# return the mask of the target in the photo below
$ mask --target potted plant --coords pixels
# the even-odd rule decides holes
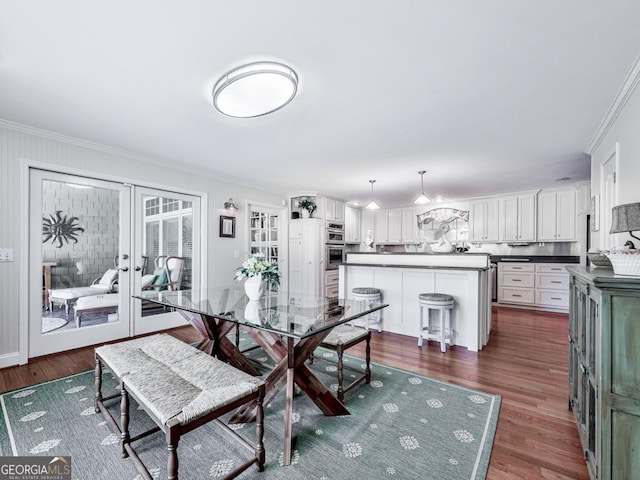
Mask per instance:
[[[300,207],[303,218],[308,218],[316,211],[317,207],[314,201],[308,198],[303,198],[298,201],[298,209]]]
[[[244,277],[246,280],[244,286],[246,293],[250,300],[259,300],[264,290],[264,285],[270,286],[279,285],[280,279],[280,274],[277,263],[272,261],[267,261],[264,253],[259,252],[254,254],[242,263],[235,271],[235,277],[237,281],[241,281]]]

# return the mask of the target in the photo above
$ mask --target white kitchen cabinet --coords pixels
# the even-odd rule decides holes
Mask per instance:
[[[375,236],[374,234],[376,244],[384,244],[388,243],[389,239],[389,220],[388,211],[385,209],[381,209],[379,210],[375,210],[374,216],[375,220]]]
[[[534,306],[535,302],[535,268],[534,264],[524,263],[514,263],[498,262],[498,303],[519,304]]]
[[[368,239],[375,242],[375,215],[373,210],[362,209],[361,212],[361,241],[366,243]]]
[[[401,237],[402,243],[418,243],[418,229],[416,211],[416,207],[404,207],[401,214],[402,216]]]
[[[341,201],[329,198],[325,198],[325,219],[329,221],[344,222],[345,220],[345,203]]]
[[[535,193],[527,193],[500,197],[500,204],[499,227],[500,234],[498,239],[502,242],[536,242],[536,209],[537,205]]]
[[[390,244],[417,243],[418,232],[417,225],[417,220],[414,207],[407,207],[403,208],[396,208],[375,210],[375,242],[378,244]]]
[[[387,238],[389,243],[402,243],[402,208],[393,208],[387,210],[388,214],[388,234]]]
[[[538,194],[537,241],[553,242],[562,241],[576,241],[576,193],[574,189],[564,189],[562,190],[554,190],[542,191]]]
[[[470,218],[469,222],[470,226],[469,238],[471,242],[482,242],[486,243],[490,242],[494,243],[499,241],[499,201],[496,197],[488,199],[474,200],[470,202]]]
[[[551,263],[499,262],[498,267],[498,302],[502,304],[510,304],[538,308],[542,310],[560,311],[567,311],[569,306],[569,276],[565,264]]]
[[[542,307],[549,307],[553,309],[569,310],[569,289],[570,275],[566,269],[567,265],[555,263],[551,264],[543,264],[539,263],[535,265],[536,271],[535,278],[536,286],[536,305]]]
[[[298,219],[290,222],[289,258],[289,290],[293,297],[300,295],[324,296],[324,242],[323,238],[324,228],[324,223],[322,219]],[[295,234],[291,235],[292,230]]]
[[[361,224],[362,210],[354,207],[346,206],[345,209],[345,243],[360,243],[362,238],[361,233]]]

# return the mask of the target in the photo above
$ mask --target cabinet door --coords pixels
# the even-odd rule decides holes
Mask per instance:
[[[361,239],[361,210],[351,207],[346,206],[345,209],[345,234],[347,243],[360,243]]]
[[[538,235],[537,239],[540,241],[556,241],[556,236],[557,216],[556,212],[557,200],[557,196],[555,192],[541,192],[538,196]]]
[[[576,195],[574,190],[567,190],[569,191],[558,192],[556,198],[557,226],[556,239],[560,241],[576,241]]]
[[[340,222],[345,222],[345,203],[341,201],[336,200],[334,204],[334,220]]]
[[[487,206],[485,201],[474,201],[470,202],[469,239],[472,242],[485,242],[486,230],[487,218],[486,212]]]
[[[375,223],[374,212],[371,210],[365,210],[360,210],[361,218],[361,232],[360,237],[362,242],[367,242],[368,240],[375,241]]]
[[[375,214],[375,242],[379,244],[382,243],[388,243],[389,237],[389,223],[388,210],[376,210],[374,216]]]
[[[615,411],[612,413],[612,428],[610,472],[605,472],[602,478],[621,479],[629,479],[636,478],[640,470],[640,455],[637,448],[640,444],[640,415]]]
[[[402,209],[402,215],[401,226],[402,230],[401,239],[403,243],[417,243],[418,231],[416,212],[415,207],[406,207]]]
[[[325,219],[331,221],[335,221],[336,219],[335,211],[336,209],[336,201],[332,199],[328,198],[325,198]]]
[[[486,201],[485,232],[485,242],[498,242],[499,238],[499,200],[495,198]]]
[[[402,243],[402,209],[398,208],[388,209],[388,241],[394,243]]]
[[[536,194],[531,194],[529,195],[522,195],[518,196],[518,208],[519,224],[518,241],[536,241],[536,228],[537,218],[536,214],[537,208]]]
[[[501,199],[500,228],[500,241],[506,242],[513,241],[518,241],[518,196],[508,196]]]

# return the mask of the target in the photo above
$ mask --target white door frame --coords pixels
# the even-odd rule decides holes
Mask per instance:
[[[19,208],[20,212],[19,235],[19,244],[28,246],[29,238],[29,169],[38,169],[120,183],[127,185],[131,183],[131,177],[124,177],[38,161],[22,157],[20,171],[20,197]],[[29,354],[28,350],[29,340],[28,332],[29,320],[28,310],[29,306],[29,248],[21,248],[19,257],[20,261],[19,274],[20,281],[19,298],[19,350],[17,354],[17,360],[20,365],[28,363]],[[201,197],[201,249],[200,256],[203,267],[200,271],[200,285],[206,287],[208,280],[208,251],[205,247],[208,243],[208,193],[179,187],[173,187],[152,182],[136,179],[135,184],[142,187],[154,188],[193,195]]]

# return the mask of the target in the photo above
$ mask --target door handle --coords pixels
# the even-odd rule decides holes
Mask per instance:
[[[118,270],[124,272],[126,272],[130,269],[127,267],[121,267],[123,268],[118,268]]]
[[[142,267],[141,266],[137,266],[133,269],[137,272],[137,271],[141,271],[142,269]]]

